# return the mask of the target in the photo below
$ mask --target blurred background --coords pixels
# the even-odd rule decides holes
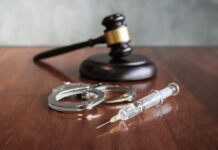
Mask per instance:
[[[103,32],[104,28],[101,24],[102,19],[108,15],[119,12],[126,16],[126,23],[129,27],[132,40],[131,45],[146,46],[213,46],[218,45],[218,0],[110,0],[106,1],[100,0],[0,0],[0,46],[59,46],[69,44],[86,40],[90,38],[94,38],[104,33]]]

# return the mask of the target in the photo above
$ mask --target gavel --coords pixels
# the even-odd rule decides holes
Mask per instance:
[[[129,32],[128,27],[124,22],[125,18],[123,14],[117,13],[106,17],[103,19],[102,23],[106,28],[104,31],[104,35],[98,37],[94,39],[90,39],[84,42],[79,43],[71,45],[50,50],[39,54],[34,57],[34,61],[38,61],[38,60],[62,54],[82,48],[90,46],[91,47],[97,44],[102,44],[106,43],[110,50],[109,54],[99,54],[91,56],[82,63],[80,67],[80,72],[81,76],[91,79],[97,80],[110,81],[131,81],[147,79],[155,76],[156,72],[156,68],[154,63],[150,59],[146,57],[141,55],[131,54],[133,49],[129,44],[130,40],[131,40]]]

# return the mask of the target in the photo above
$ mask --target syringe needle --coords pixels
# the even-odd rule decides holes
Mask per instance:
[[[114,116],[110,119],[110,120],[101,125],[96,128],[97,129],[101,128],[103,126],[107,125],[107,124],[115,122],[121,119],[120,115],[119,114]]]
[[[106,125],[110,123],[110,120],[101,125],[95,128],[97,129],[101,128],[101,127]]]

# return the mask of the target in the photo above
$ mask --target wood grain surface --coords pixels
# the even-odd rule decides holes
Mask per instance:
[[[177,82],[180,86],[181,90],[180,95],[167,99],[163,105],[159,107],[154,107],[125,122],[119,122],[111,124],[96,130],[97,126],[103,123],[118,112],[119,107],[127,104],[111,105],[102,104],[89,111],[77,113],[62,113],[54,111],[48,108],[47,102],[47,98],[52,89],[62,84],[63,81],[93,83],[98,82],[85,79],[79,76],[79,67],[81,62],[86,58],[94,54],[108,52],[107,48],[88,48],[56,57],[43,60],[37,64],[32,61],[33,56],[38,53],[48,49],[49,48],[27,47],[2,47],[0,50],[0,150],[20,149],[25,150],[46,150],[50,149],[65,150],[91,149],[108,150],[116,149],[125,150],[139,150],[143,149],[154,150],[158,149],[177,150],[218,149],[218,48],[198,47],[199,48],[187,47],[150,47],[146,48],[142,47],[138,47],[134,49],[134,53],[141,54],[149,57],[156,63],[158,70],[157,77],[153,79],[143,81],[120,83],[134,86],[137,90],[138,95],[136,100],[148,94],[150,90],[164,88],[169,82]]]

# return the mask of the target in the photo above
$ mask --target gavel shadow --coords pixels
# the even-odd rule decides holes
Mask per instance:
[[[75,81],[73,80],[68,76],[62,72],[58,70],[58,69],[51,65],[41,61],[36,61],[36,62],[34,61],[35,64],[40,68],[46,71],[51,75],[57,78],[62,81],[66,81],[73,82]]]
[[[72,79],[72,78],[61,71],[55,67],[47,63],[40,61],[34,61],[34,65],[35,64],[40,68],[46,71],[51,75],[64,82],[67,81],[72,82],[76,82],[76,81]],[[139,81],[127,82],[116,82],[119,84],[127,84],[133,86],[139,90],[144,90],[142,91],[149,89],[149,87],[153,87],[152,86],[155,82],[156,79],[154,78],[152,79],[148,79]],[[92,80],[86,79],[80,76],[79,79],[79,81],[87,83],[95,83],[96,81]],[[97,81],[98,82],[109,83],[111,84],[111,82],[106,81]]]

